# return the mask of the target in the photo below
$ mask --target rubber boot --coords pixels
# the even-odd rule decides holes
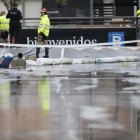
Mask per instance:
[[[39,58],[40,48],[36,48],[36,58]]]
[[[49,52],[49,49],[47,48],[45,48],[45,56],[42,57],[47,58],[49,58],[49,54],[48,56]]]

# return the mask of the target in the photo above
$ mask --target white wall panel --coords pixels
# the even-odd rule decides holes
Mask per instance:
[[[25,9],[24,13],[24,17],[27,18],[39,18],[40,16],[40,10],[42,6],[42,0],[25,0],[24,5],[24,11]]]
[[[18,7],[19,11],[20,9],[23,15],[23,18],[40,18],[40,10],[42,6],[42,0],[24,0],[24,2],[19,4]],[[39,20],[29,20],[27,21],[23,20],[23,24],[21,25],[25,26],[29,26],[33,27],[34,26],[38,26],[39,22],[38,24]],[[3,3],[1,1],[0,3],[0,11],[4,10],[5,11],[7,12],[7,10]]]
[[[1,1],[0,3],[0,11],[4,11],[3,10],[7,12],[7,10],[5,6]],[[23,7],[22,3],[18,5],[18,9],[21,10],[22,13]]]
[[[7,10],[3,3],[1,1],[0,4],[0,12],[3,11],[7,12]]]
[[[40,10],[42,6],[42,0],[25,0],[24,3],[23,8],[23,12],[24,18],[40,18]],[[32,28],[34,26],[38,26],[39,22],[39,20],[25,20],[27,21],[23,21],[23,25],[26,26],[30,26]]]

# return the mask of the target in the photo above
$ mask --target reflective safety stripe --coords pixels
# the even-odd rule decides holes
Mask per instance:
[[[9,22],[0,22],[0,24],[9,24]]]
[[[46,25],[41,25],[40,23],[39,28],[46,27]]]
[[[45,26],[49,27],[51,27],[46,24],[40,24],[39,27],[47,27]]]
[[[47,26],[45,25],[39,25],[39,29],[40,28],[48,29],[49,31],[50,26],[45,27]]]

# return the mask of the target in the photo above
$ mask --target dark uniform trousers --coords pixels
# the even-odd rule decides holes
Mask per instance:
[[[47,45],[47,43],[48,37],[43,34],[39,35],[41,34],[38,35],[38,39],[37,42],[38,40],[38,45],[43,45],[41,44],[46,45]],[[48,58],[49,58],[49,48],[45,47],[45,56],[43,57]],[[39,46],[37,49],[36,47],[36,57],[39,58],[40,48]]]

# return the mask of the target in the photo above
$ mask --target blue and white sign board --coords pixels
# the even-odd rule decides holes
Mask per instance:
[[[111,42],[115,43],[119,42],[124,41],[125,37],[125,36],[124,32],[108,32],[108,42]],[[124,44],[119,44],[117,45],[111,45],[114,46],[124,46]]]

